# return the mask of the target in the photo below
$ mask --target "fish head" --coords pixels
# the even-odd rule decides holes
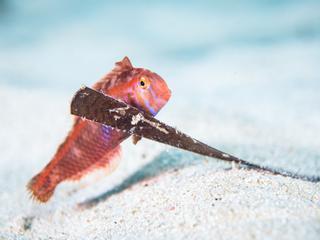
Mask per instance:
[[[165,81],[157,74],[149,70],[142,68],[134,68],[127,56],[121,61],[116,63],[116,65],[114,69],[100,81],[94,85],[94,89],[101,91],[132,106],[137,108],[142,111],[154,115],[156,115],[159,111],[168,101],[171,95],[171,93]]]
[[[130,83],[131,87],[131,92],[129,93],[130,97],[130,104],[135,107],[154,116],[158,113],[163,106],[167,103],[171,95],[171,92],[166,83],[159,75],[146,69],[137,69],[137,73],[133,77]]]

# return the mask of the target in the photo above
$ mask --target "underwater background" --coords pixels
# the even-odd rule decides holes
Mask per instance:
[[[250,0],[146,1],[80,1],[72,0],[38,1],[0,0],[0,207],[0,228],[9,224],[13,230],[24,212],[30,212],[31,204],[20,200],[27,199],[25,185],[31,177],[48,163],[72,124],[69,106],[73,94],[83,85],[91,86],[113,68],[114,63],[127,55],[135,66],[149,68],[164,78],[172,92],[171,100],[161,111],[157,118],[214,147],[249,161],[290,172],[320,177],[320,0]],[[125,179],[146,164],[151,163],[151,169],[172,168],[199,163],[197,170],[206,169],[211,173],[220,167],[220,161],[203,157],[146,140],[142,140],[136,147],[129,141],[123,144],[123,159],[118,171],[107,177],[99,184],[72,197],[66,197],[64,191],[58,192],[54,204],[70,204],[105,191]],[[319,216],[308,223],[287,226],[316,226],[308,232],[316,239],[319,234]],[[319,209],[319,205],[312,211],[316,214]],[[317,183],[315,195],[320,193]],[[37,229],[42,230],[41,221]],[[72,229],[75,234],[80,229]]]

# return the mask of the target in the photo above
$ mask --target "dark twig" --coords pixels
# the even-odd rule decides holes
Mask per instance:
[[[163,123],[156,119],[151,115],[143,112],[125,103],[103,94],[87,87],[82,87],[75,95],[71,104],[71,113],[80,117],[107,125],[119,130],[125,132],[146,138],[192,152],[226,161],[233,162],[243,165],[253,169],[268,171],[274,174],[315,182],[320,182],[320,177],[299,175],[279,169],[273,169],[265,166],[261,166],[241,159],[211,147],[181,132],[174,128]]]

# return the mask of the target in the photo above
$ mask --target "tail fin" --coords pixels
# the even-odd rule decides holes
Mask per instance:
[[[32,194],[32,198],[33,198],[43,203],[48,201],[53,194],[57,184],[52,182],[50,178],[47,176],[44,177],[44,179],[41,175],[41,173],[39,173],[30,180],[27,186],[27,188],[30,192]]]

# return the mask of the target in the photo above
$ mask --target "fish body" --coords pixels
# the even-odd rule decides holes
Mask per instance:
[[[58,184],[66,180],[77,180],[94,169],[105,168],[111,171],[115,166],[115,159],[119,156],[120,150],[120,143],[131,135],[106,126],[77,117],[71,130],[65,140],[59,147],[56,153],[52,159],[39,174],[35,175],[30,181],[27,186],[33,197],[41,202],[47,202],[53,194],[55,189]],[[129,59],[126,56],[122,61],[118,62],[113,70],[94,85],[93,88],[137,108],[142,111],[155,115],[166,104],[170,97],[171,93],[166,83],[160,76],[146,69],[133,67]],[[134,136],[134,144],[140,139]]]

